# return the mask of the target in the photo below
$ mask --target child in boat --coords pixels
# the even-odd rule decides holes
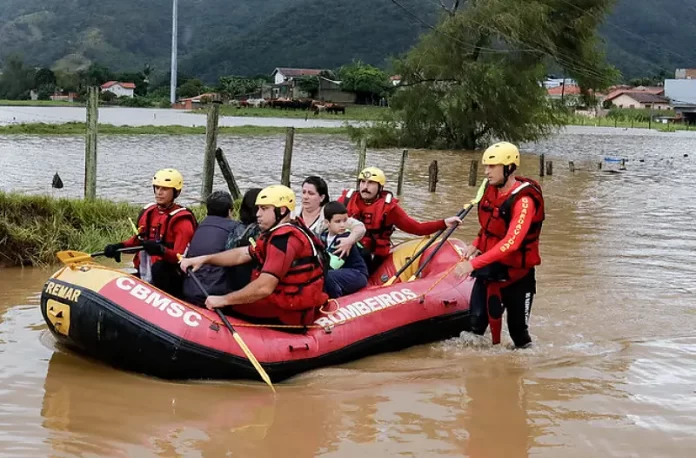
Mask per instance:
[[[354,293],[367,286],[368,278],[368,270],[366,264],[357,245],[353,245],[348,255],[342,258],[335,255],[334,252],[337,241],[344,237],[348,237],[350,233],[346,230],[346,223],[348,216],[346,207],[339,202],[333,201],[326,204],[323,210],[327,228],[321,235],[321,240],[325,245],[330,257],[330,268],[326,276],[324,288],[330,298],[336,298]]]

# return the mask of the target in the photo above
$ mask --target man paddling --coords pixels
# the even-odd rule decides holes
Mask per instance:
[[[290,188],[280,185],[272,185],[262,190],[256,199],[257,211],[257,222],[262,231],[254,246],[236,248],[217,254],[181,259],[181,269],[185,271],[190,267],[195,271],[205,264],[221,266],[234,266],[254,261],[251,283],[240,290],[224,295],[209,296],[206,301],[207,308],[212,309],[229,306],[236,312],[257,321],[276,322],[293,325],[307,325],[313,322],[320,306],[326,303],[329,298],[323,290],[326,261],[322,244],[312,231],[291,216],[295,208],[295,194]]]
[[[456,215],[445,219],[426,222],[419,222],[410,217],[398,204],[398,199],[394,198],[391,192],[385,190],[386,177],[383,171],[375,167],[367,167],[358,174],[359,184],[359,190],[344,190],[338,201],[344,204],[348,211],[348,216],[363,222],[367,231],[361,242],[364,248],[363,255],[366,260],[370,275],[378,268],[389,254],[391,245],[391,236],[396,228],[410,234],[422,236],[429,235],[447,227],[451,227],[462,222]]]
[[[488,186],[478,206],[478,215],[481,228],[477,237],[469,247],[465,256],[467,260],[458,265],[456,271],[461,277],[469,274],[476,278],[470,302],[471,329],[474,334],[483,335],[490,322],[493,345],[500,343],[503,310],[507,308],[507,322],[510,335],[517,348],[525,348],[531,345],[532,340],[527,329],[533,297],[536,292],[535,267],[540,264],[539,239],[545,215],[543,198],[540,185],[535,180],[514,176],[520,164],[520,155],[517,146],[507,142],[501,142],[493,145],[484,152],[482,161],[488,181]]]
[[[184,254],[193,237],[197,222],[192,212],[186,208],[175,203],[183,188],[183,177],[176,169],[164,169],[157,172],[151,181],[156,201],[145,206],[138,217],[138,234],[123,242],[107,245],[104,250],[105,256],[120,262],[119,248],[141,246],[145,249],[136,255],[133,262],[139,277],[171,295],[181,296],[183,279],[178,270],[178,256]]]

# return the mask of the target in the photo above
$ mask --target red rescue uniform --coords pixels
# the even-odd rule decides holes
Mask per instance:
[[[503,308],[508,309],[508,329],[516,346],[523,347],[531,342],[527,325],[533,296],[536,292],[534,267],[540,264],[539,239],[543,222],[545,218],[544,201],[539,184],[531,179],[516,177],[516,182],[508,192],[501,193],[498,187],[488,186],[479,204],[478,213],[481,228],[478,236],[472,244],[483,253],[470,261],[473,268],[472,276],[477,277],[471,304],[472,330],[482,335],[490,322],[493,344],[500,343]]]
[[[365,202],[357,190],[344,190],[338,201],[344,204],[348,211],[348,215],[362,222],[366,228],[366,234],[360,242],[365,248],[377,257],[385,257],[389,254],[391,245],[391,236],[396,228],[410,234],[422,236],[429,235],[447,227],[444,220],[425,222],[419,222],[410,217],[406,213],[398,204],[398,200],[389,191],[381,191],[377,198],[371,202]]]
[[[162,209],[154,203],[145,206],[138,219],[137,223],[139,232],[138,236],[134,236],[122,243],[126,247],[141,246],[141,239],[161,242],[165,248],[164,256],[149,256],[153,265],[159,261],[175,264],[179,263],[178,254],[184,254],[193,237],[197,223],[194,215],[188,209],[177,204],[172,204],[168,209]],[[134,257],[134,267],[139,270],[142,255],[147,253],[141,252]]]
[[[276,318],[285,324],[296,325],[307,325],[314,321],[319,308],[327,302],[328,297],[324,290],[325,261],[323,257],[323,247],[314,234],[298,222],[292,222],[279,225],[261,234],[255,246],[249,246],[249,253],[255,264],[251,279],[255,281],[263,272],[274,276],[280,281],[271,295],[254,303],[233,306],[234,310],[246,316],[261,318]]]

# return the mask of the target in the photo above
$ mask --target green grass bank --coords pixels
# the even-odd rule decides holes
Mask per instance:
[[[84,135],[86,131],[85,123],[79,122],[70,122],[59,124],[35,123],[26,123],[0,126],[0,135],[22,134],[27,135]],[[206,127],[168,126],[116,126],[109,124],[100,124],[98,128],[99,134],[110,135],[195,135],[199,134],[204,135],[206,131]],[[221,126],[217,132],[221,135],[271,135],[285,133],[287,128],[283,127],[263,126],[237,126],[231,127]],[[296,128],[296,133],[307,134],[346,135],[348,131],[346,127],[324,128]]]
[[[359,105],[346,105],[346,114],[337,114],[322,112],[315,116],[312,111],[272,108],[267,107],[261,108],[255,108],[251,107],[245,108],[237,107],[229,105],[222,105],[220,114],[224,116],[247,117],[303,118],[315,119],[373,121],[380,119],[383,114],[390,109],[386,107]],[[192,113],[198,113],[206,109],[192,111]]]
[[[22,265],[45,266],[57,263],[56,252],[69,249],[90,252],[101,251],[106,244],[119,242],[133,235],[128,218],[136,219],[141,209],[140,206],[103,200],[87,201],[79,199],[56,199],[49,196],[42,196],[0,192],[0,266],[17,266]],[[197,206],[192,208],[199,221],[205,216],[205,206]]]

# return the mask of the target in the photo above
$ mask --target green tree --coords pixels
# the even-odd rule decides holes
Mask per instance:
[[[383,71],[373,66],[365,64],[360,61],[355,61],[350,64],[342,67],[339,72],[341,80],[341,86],[342,90],[355,93],[357,97],[357,102],[363,104],[369,103],[373,104],[383,96],[388,94],[392,87],[389,81],[388,75]]]
[[[36,72],[34,80],[37,87],[46,86],[55,86],[57,82],[56,76],[54,72],[47,68],[42,68],[37,71]]]
[[[225,76],[220,78],[219,79],[219,91],[228,98],[234,98],[242,96],[247,96],[255,94],[260,90],[265,81],[258,78],[249,78],[241,76]]]
[[[28,99],[30,91],[34,88],[34,81],[35,71],[30,67],[25,64],[21,56],[17,55],[12,55],[6,59],[2,68],[2,75],[0,75],[0,98],[13,100],[22,99]]]
[[[598,45],[596,30],[614,0],[583,0],[581,8],[566,0],[470,0],[464,10],[457,10],[460,2],[456,1],[433,32],[425,35],[405,57],[394,62],[394,68],[401,77],[401,86],[390,101],[391,111],[390,118],[374,128],[373,133],[386,134],[404,146],[475,149],[494,138],[516,142],[533,141],[548,135],[564,122],[566,108],[549,100],[541,83],[548,65],[557,64],[582,87],[584,98],[591,99],[592,89],[604,89],[616,80],[618,73],[606,64]]]
[[[315,76],[303,76],[295,78],[296,86],[302,91],[308,94],[310,98],[316,98],[319,90],[319,78]]]
[[[190,79],[183,84],[177,88],[177,96],[183,98],[187,98],[194,97],[203,93],[206,91],[206,88],[201,80],[197,79]]]

